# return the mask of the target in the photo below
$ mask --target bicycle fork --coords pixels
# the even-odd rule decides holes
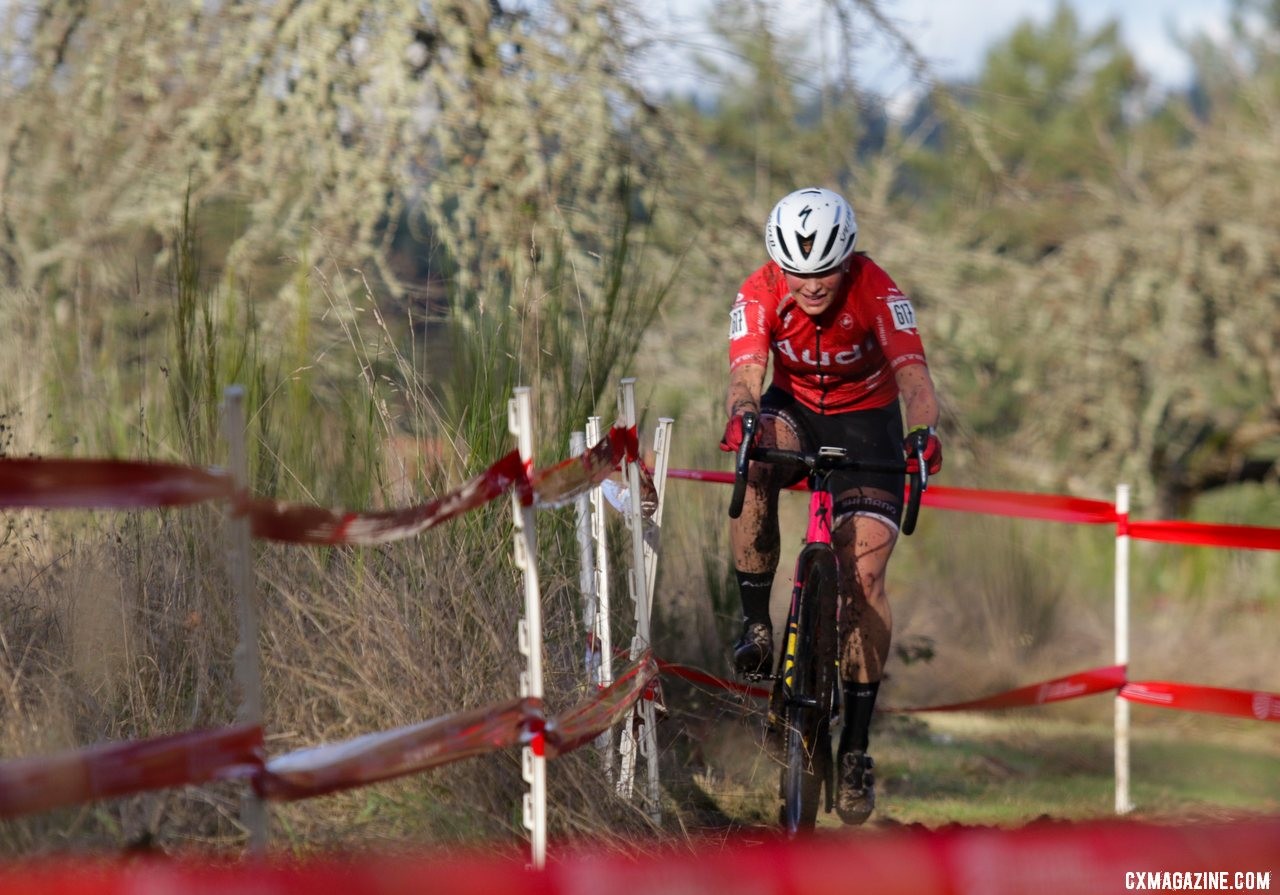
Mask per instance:
[[[828,813],[833,809],[834,762],[827,760],[819,762],[817,753],[820,745],[826,741],[820,730],[829,731],[839,720],[840,695],[838,649],[830,660],[832,665],[828,672],[832,686],[812,693],[812,684],[802,684],[797,678],[802,613],[811,627],[805,635],[809,649],[813,649],[816,635],[812,627],[815,623],[825,625],[838,624],[836,617],[823,617],[818,605],[804,606],[806,591],[813,600],[814,594],[806,579],[812,574],[824,574],[821,570],[838,568],[838,561],[828,565],[816,559],[814,553],[832,553],[831,521],[833,516],[833,498],[827,489],[816,489],[811,493],[806,545],[796,563],[793,589],[784,632],[782,658],[768,720],[771,727],[785,732],[791,726],[798,726],[804,741],[804,749],[825,772],[825,808]],[[833,607],[838,616],[838,599]]]
[[[816,708],[816,700],[800,698],[795,695],[794,674],[797,646],[798,623],[803,580],[807,565],[802,554],[797,560],[793,577],[793,589],[784,631],[782,658],[779,673],[783,686],[783,696],[788,704]],[[833,498],[826,489],[814,489],[810,495],[810,504],[805,544],[832,544],[831,525],[833,514]],[[771,705],[768,720],[771,725],[779,720],[780,705]]]

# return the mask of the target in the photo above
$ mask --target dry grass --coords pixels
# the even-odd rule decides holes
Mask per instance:
[[[61,388],[55,366],[14,371],[2,391],[5,453],[150,456],[206,463],[219,452],[206,399],[233,376],[248,376],[254,486],[262,492],[359,507],[439,497],[510,447],[504,406],[523,357],[539,355],[525,321],[514,315],[453,354],[466,374],[453,381],[427,381],[416,350],[399,351],[399,325],[373,313],[372,297],[320,283],[337,324],[314,346],[301,322],[287,328],[289,345],[266,347],[240,329],[239,308],[251,302],[230,285],[213,292],[189,269],[177,284],[182,312],[171,320],[178,344],[139,344],[140,357],[164,357],[164,377],[147,376],[150,362],[98,377],[110,350],[82,355],[87,320],[76,319],[60,330],[37,313],[7,334],[5,357],[17,359],[24,340],[45,339],[51,356],[70,360],[75,388]],[[225,565],[223,520],[215,507],[152,513],[10,512],[0,556],[0,755],[21,756],[228,724],[237,710],[231,663],[237,630]],[[515,642],[524,597],[512,557],[510,505],[504,498],[409,542],[368,549],[314,548],[255,543],[268,753],[274,754],[405,725],[515,696],[524,662]],[[300,852],[322,848],[431,843],[510,846],[523,840],[519,754],[515,751],[472,759],[423,775],[273,809],[274,842]],[[144,794],[17,820],[0,828],[0,853],[27,854],[62,848],[113,849],[143,842],[158,848],[236,849],[243,841],[235,786],[222,785]],[[571,509],[538,518],[546,638],[545,687],[550,711],[564,709],[587,694]],[[594,749],[557,759],[549,772],[551,834],[559,839],[653,831],[648,818],[612,792]],[[621,319],[608,356],[582,359],[570,319],[557,324],[567,363],[599,379],[627,354],[632,315],[647,299],[615,294]],[[420,436],[440,435],[467,450],[447,463],[397,464],[402,424]],[[60,436],[98,408],[134,403],[136,427],[94,422],[75,443]],[[630,641],[631,610],[620,572],[614,584],[618,644]],[[565,453],[554,425],[538,446],[557,460]],[[532,372],[550,382],[558,371],[538,356]],[[354,386],[340,377],[358,369]]]
[[[476,540],[475,533],[509,531],[509,508],[502,500],[456,530],[444,529],[413,543],[368,550],[321,550],[262,544],[256,564],[261,615],[268,751],[273,754],[404,725],[515,695],[523,659],[515,648],[515,629],[522,605],[507,536]],[[62,524],[45,535],[59,556],[41,569],[32,557],[7,564],[0,680],[5,696],[0,748],[6,756],[44,754],[93,742],[122,740],[230,723],[235,701],[230,662],[235,634],[219,548],[219,526],[211,514],[198,509],[157,522],[141,516],[110,517],[98,530]],[[479,757],[426,775],[274,809],[276,841],[301,851],[352,844],[510,843],[520,838],[518,754]],[[0,846],[11,855],[57,848],[114,848],[145,838],[159,847],[234,848],[240,841],[233,787],[216,787],[142,795],[5,823]],[[646,820],[607,788],[593,749],[557,760],[551,773],[553,832],[562,837],[649,827]],[[583,697],[577,600],[565,582],[552,575],[546,582],[548,701],[554,711]]]

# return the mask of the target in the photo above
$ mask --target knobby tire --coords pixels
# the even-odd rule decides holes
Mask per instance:
[[[783,771],[782,824],[789,836],[813,829],[824,784],[831,786],[830,720],[835,684],[838,633],[836,629],[837,565],[834,553],[826,544],[813,544],[805,548],[798,561],[795,586],[797,590],[796,648],[789,693],[784,683],[785,765]]]

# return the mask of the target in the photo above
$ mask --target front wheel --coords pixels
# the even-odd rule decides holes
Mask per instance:
[[[805,548],[798,563],[784,653],[781,680],[786,759],[782,783],[782,826],[790,837],[814,827],[823,784],[831,785],[831,750],[829,726],[835,688],[837,637],[836,606],[838,581],[836,556],[827,544],[812,544]]]

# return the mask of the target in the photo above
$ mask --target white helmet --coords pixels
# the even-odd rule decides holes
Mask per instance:
[[[779,201],[771,213],[765,225],[765,241],[770,256],[785,272],[808,274],[831,270],[840,264],[852,254],[857,234],[856,219],[852,208],[842,196],[826,188],[807,188],[790,193]]]

